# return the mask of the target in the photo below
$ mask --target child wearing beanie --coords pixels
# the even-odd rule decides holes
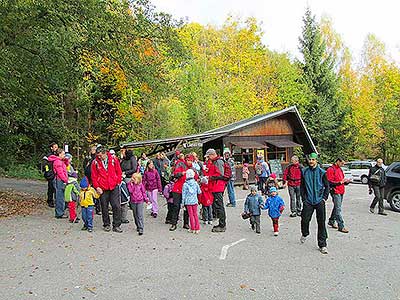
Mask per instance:
[[[92,232],[93,230],[93,226],[94,204],[94,198],[99,198],[99,194],[95,191],[95,189],[90,186],[89,182],[87,177],[85,175],[80,182],[80,204],[82,209],[81,214],[82,212],[82,219],[84,223],[82,230],[87,230],[88,232]]]
[[[257,194],[257,189],[255,186],[251,186],[250,190],[251,190],[250,194],[248,195],[247,196],[244,205],[244,212],[245,214],[249,213],[250,215],[250,223],[252,230],[256,230],[256,234],[260,234],[260,221],[261,209],[263,206],[263,200],[261,196],[262,195]]]
[[[264,208],[265,210],[268,209],[268,213],[272,221],[273,225],[274,236],[278,236],[279,232],[279,218],[281,215],[284,209],[285,204],[284,203],[283,199],[278,195],[276,187],[272,187],[268,190],[270,195],[267,199],[265,203]]]
[[[200,188],[198,184],[195,180],[195,173],[192,169],[186,170],[186,180],[183,186],[182,193],[182,200],[188,212],[189,216],[190,227],[189,232],[192,232],[196,234],[200,233],[200,227],[197,209],[198,203],[198,196],[201,192]]]

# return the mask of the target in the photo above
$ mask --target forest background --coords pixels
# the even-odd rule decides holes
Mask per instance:
[[[67,143],[72,153],[80,159],[89,145],[97,143],[115,147],[123,142],[176,136],[201,132],[249,117],[285,108],[292,105],[297,106],[324,161],[331,162],[338,155],[351,159],[383,157],[387,163],[400,159],[400,68],[385,51],[385,45],[372,34],[366,36],[361,57],[354,57],[333,26],[333,21],[327,17],[319,19],[308,9],[304,12],[302,34],[299,38],[300,59],[293,59],[290,54],[272,51],[261,42],[263,34],[257,20],[228,17],[222,26],[204,25],[177,20],[167,14],[160,12],[147,0],[128,1],[106,0],[66,0],[44,1],[9,0],[0,2],[0,150],[0,172],[32,169],[47,151],[50,142]]]

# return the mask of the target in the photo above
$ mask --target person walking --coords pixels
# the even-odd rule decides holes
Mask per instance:
[[[249,217],[251,228],[251,229],[256,231],[257,235],[261,233],[260,228],[260,223],[261,209],[263,206],[263,199],[261,195],[257,194],[257,190],[256,186],[252,186],[251,188],[250,186],[250,194],[247,195],[244,205],[244,214],[250,214],[250,219]]]
[[[143,176],[143,184],[147,192],[151,205],[151,216],[155,218],[157,218],[159,209],[158,206],[158,193],[163,191],[162,190],[160,175],[154,165],[153,161],[149,160],[147,164],[146,169]]]
[[[386,184],[386,176],[385,171],[383,168],[383,160],[379,158],[377,161],[376,165],[369,170],[368,180],[369,190],[369,194],[372,194],[372,190],[375,196],[370,206],[370,212],[374,214],[376,205],[378,202],[378,214],[385,216],[388,214],[384,212],[383,200],[384,194],[384,188]]]
[[[290,217],[301,216],[302,206],[301,196],[300,192],[301,178],[301,171],[302,167],[299,163],[299,158],[295,154],[291,159],[291,163],[285,170],[283,175],[284,187],[288,187],[288,190],[290,198],[290,208],[291,212]]]
[[[259,156],[257,159],[256,166],[255,164],[256,175],[258,178],[258,188],[262,193],[262,194],[266,195],[268,191],[265,186],[267,180],[271,173],[267,162],[265,162],[263,157]]]
[[[283,199],[278,195],[278,191],[276,187],[271,187],[269,190],[269,196],[267,199],[263,208],[264,209],[268,210],[269,218],[270,216],[273,226],[274,236],[278,236],[279,234],[279,219],[284,209],[285,205]]]
[[[59,148],[56,150],[57,155],[50,155],[48,159],[53,165],[53,168],[55,176],[55,187],[56,193],[55,214],[56,219],[67,218],[64,214],[65,206],[64,195],[66,184],[68,184],[68,177],[65,162],[64,164],[65,153],[63,149]]]
[[[301,231],[302,235],[300,239],[300,243],[304,243],[309,233],[309,225],[315,209],[318,227],[318,231],[317,235],[319,249],[322,254],[328,254],[327,246],[326,216],[326,210],[325,203],[329,195],[329,183],[327,179],[326,172],[318,166],[318,155],[315,153],[311,153],[308,158],[308,162],[309,166],[302,170],[301,191],[303,202],[303,207],[301,217]]]
[[[119,161],[114,157],[102,146],[101,146],[96,149],[96,157],[91,166],[91,173],[93,184],[93,186],[100,195],[100,201],[102,213],[103,229],[108,232],[111,230],[110,223],[110,218],[108,208],[110,203],[111,204],[113,215],[113,221],[112,223],[114,232],[121,233],[122,231],[120,227],[121,223],[121,209],[119,185],[122,179],[122,173]]]
[[[236,207],[236,201],[235,194],[234,183],[236,179],[236,172],[234,159],[233,159],[231,154],[230,151],[225,151],[224,154],[224,159],[229,165],[231,169],[232,177],[227,181],[226,185],[228,194],[229,203],[225,205],[228,207]]]
[[[214,226],[211,231],[217,233],[226,231],[226,216],[224,204],[223,199],[223,195],[225,188],[226,183],[224,175],[224,162],[222,158],[216,153],[215,149],[210,148],[206,152],[206,156],[208,157],[207,166],[208,171],[210,188],[214,197],[213,208],[215,211],[216,216],[219,220],[219,224]]]
[[[349,180],[346,180],[342,169],[345,163],[344,158],[338,157],[335,163],[327,169],[326,173],[329,184],[331,189],[330,191],[332,198],[334,206],[330,217],[328,221],[328,225],[335,229],[343,233],[347,233],[349,232],[344,226],[344,221],[342,215],[342,207],[343,199],[345,191],[345,184],[349,184]]]

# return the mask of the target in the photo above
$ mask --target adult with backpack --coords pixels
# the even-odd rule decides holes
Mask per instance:
[[[235,192],[234,188],[234,184],[236,177],[236,173],[234,160],[231,155],[230,150],[229,152],[228,150],[224,152],[224,175],[226,182],[227,180],[226,186],[228,194],[229,203],[226,204],[226,207],[235,207],[236,205]]]
[[[291,159],[291,163],[285,170],[283,175],[284,187],[288,187],[288,190],[290,198],[290,206],[291,212],[290,217],[301,216],[302,206],[301,195],[300,191],[301,179],[301,174],[302,167],[299,163],[299,158],[295,154]]]
[[[64,162],[65,154],[64,150],[60,148],[56,150],[57,155],[50,155],[47,160],[52,163],[55,176],[55,188],[56,192],[55,211],[55,218],[59,219],[67,217],[64,214],[65,206],[64,199],[64,195],[66,184],[68,184],[68,178],[66,166]]]
[[[57,155],[58,145],[58,144],[54,142],[50,144],[50,151],[47,155],[47,156],[43,157],[44,163],[44,172],[43,174],[48,183],[47,196],[47,203],[49,207],[54,208],[55,197],[56,193],[55,184],[55,176],[53,168],[53,163],[48,160],[48,158],[52,155]]]
[[[372,194],[372,190],[375,196],[370,206],[370,212],[373,213],[376,205],[378,202],[378,214],[385,216],[388,214],[384,212],[383,200],[384,194],[384,188],[386,184],[386,176],[385,171],[383,168],[383,160],[379,158],[377,161],[376,165],[369,170],[368,180],[369,190],[369,194]]]
[[[267,162],[265,162],[263,157],[259,156],[257,159],[257,164],[256,162],[255,168],[256,174],[258,178],[258,188],[262,193],[266,195],[267,194],[267,190],[265,188],[265,184],[271,172]]]
[[[349,180],[346,180],[342,169],[345,163],[344,158],[338,157],[333,165],[328,168],[326,173],[329,183],[330,187],[330,191],[332,198],[334,206],[330,217],[328,221],[328,225],[336,229],[340,232],[345,233],[349,232],[344,226],[344,221],[342,215],[342,206],[343,198],[345,191],[345,184],[349,184]]]
[[[122,173],[120,164],[117,158],[112,156],[102,145],[96,148],[96,157],[91,166],[91,172],[93,185],[100,197],[100,202],[102,213],[103,227],[104,231],[109,232],[111,228],[110,218],[108,208],[110,203],[111,204],[113,215],[112,229],[114,232],[121,233],[122,231],[120,227],[121,223],[121,215],[120,192],[119,185],[122,179]]]
[[[124,183],[127,183],[131,181],[132,176],[137,170],[138,164],[136,158],[133,153],[132,150],[124,150],[126,151],[121,151],[122,153],[122,157],[120,165],[121,165],[122,175]],[[124,223],[129,223],[129,220],[127,219],[128,207],[128,202],[123,196],[123,194],[121,194],[121,222]],[[121,192],[123,192],[123,188],[121,184]]]
[[[213,227],[212,232],[226,232],[226,217],[223,199],[223,195],[225,188],[226,183],[226,179],[224,176],[224,169],[225,164],[223,159],[216,153],[215,149],[210,148],[206,152],[206,156],[208,157],[207,166],[209,178],[209,184],[214,198],[213,207],[215,210],[216,215],[219,220],[219,224]]]

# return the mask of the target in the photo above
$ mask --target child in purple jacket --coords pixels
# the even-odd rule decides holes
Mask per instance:
[[[164,196],[167,202],[167,214],[165,224],[171,224],[172,219],[173,207],[173,199],[172,194],[173,182],[169,182],[164,188],[163,192],[163,196]]]
[[[157,217],[158,213],[158,192],[162,193],[162,189],[160,176],[154,165],[153,161],[149,160],[147,164],[147,166],[143,176],[143,183],[146,190],[148,194],[148,196],[152,205],[151,211],[151,215],[155,218]]]
[[[130,195],[130,206],[133,212],[134,219],[137,229],[138,234],[141,235],[143,234],[144,226],[144,220],[143,216],[144,206],[144,202],[148,202],[148,200],[145,189],[142,183],[142,177],[140,173],[133,173],[131,181],[127,185]]]

